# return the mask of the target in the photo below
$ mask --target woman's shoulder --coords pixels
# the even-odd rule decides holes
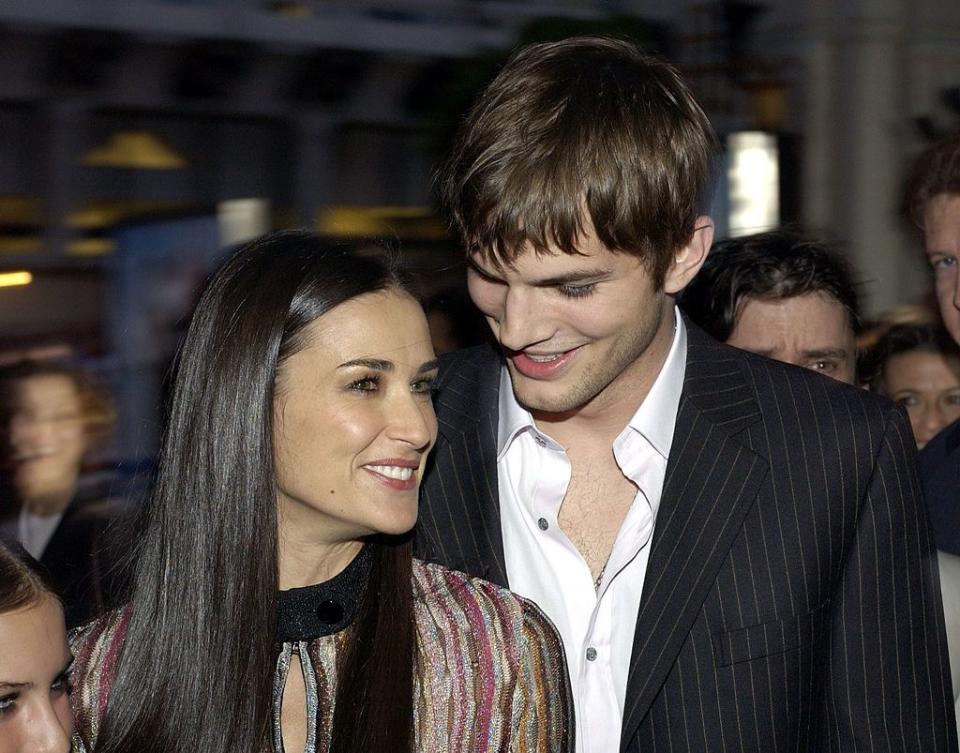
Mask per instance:
[[[558,752],[570,750],[573,737],[573,708],[562,642],[552,623],[533,602],[488,581],[437,565],[414,560],[413,571],[416,621],[421,654],[426,660],[418,679],[421,696],[428,700],[420,710],[421,734],[449,734],[450,725],[444,721],[464,715],[471,719],[463,725],[483,732],[494,730],[510,742],[499,749]],[[445,749],[443,740],[436,740],[435,750]]]
[[[472,631],[490,630],[507,640],[519,644],[527,644],[532,641],[541,644],[549,650],[556,650],[561,646],[558,634],[551,621],[535,603],[489,581],[436,564],[414,559],[413,569],[415,604],[418,620],[425,618],[461,626]]]
[[[93,621],[71,631],[69,641],[74,658],[71,680],[73,687],[72,703],[78,733],[88,745],[92,746],[96,739],[100,720],[104,711],[130,617],[129,607],[106,613]]]

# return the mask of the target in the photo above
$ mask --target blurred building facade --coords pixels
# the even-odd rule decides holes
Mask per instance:
[[[896,213],[907,162],[928,136],[960,124],[960,4],[953,0],[780,0],[736,2],[433,0],[2,0],[0,15],[0,268],[33,270],[33,285],[0,292],[0,342],[82,329],[94,336],[103,328],[104,272],[116,250],[117,228],[139,217],[211,213],[223,201],[255,198],[270,207],[270,225],[310,225],[336,236],[385,232],[443,245],[442,231],[431,213],[431,176],[442,139],[436,113],[456,113],[456,84],[443,72],[458,69],[470,85],[470,60],[496,59],[538,19],[558,18],[561,29],[640,18],[659,47],[686,72],[722,135],[757,129],[775,135],[788,150],[780,181],[784,216],[848,241],[872,311],[922,299],[927,283],[912,237]]]

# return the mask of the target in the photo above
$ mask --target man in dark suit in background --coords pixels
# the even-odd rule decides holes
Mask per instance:
[[[935,144],[918,159],[908,189],[908,210],[913,220],[922,229],[926,255],[933,272],[937,301],[944,325],[953,338],[960,344],[960,221],[960,132],[951,137]],[[921,476],[931,521],[939,550],[960,556],[960,423],[955,423],[945,429],[925,446],[920,458]]]
[[[692,321],[717,340],[780,361],[804,367],[850,384],[856,384],[856,338],[860,326],[858,296],[847,261],[828,244],[803,235],[793,229],[781,229],[725,240],[714,244],[705,263],[691,284],[685,288],[678,300],[681,309]]]
[[[418,554],[496,581],[539,603],[563,635],[577,710],[577,751],[957,751],[933,548],[918,494],[914,444],[903,410],[869,393],[717,343],[679,315],[673,300],[702,265],[712,241],[712,222],[703,214],[717,145],[709,122],[674,70],[618,40],[583,38],[527,47],[511,59],[472,109],[441,177],[442,200],[467,253],[469,290],[501,347],[464,350],[442,360],[436,405],[441,433],[423,484]]]

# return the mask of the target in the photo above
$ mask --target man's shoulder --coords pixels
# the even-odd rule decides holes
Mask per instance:
[[[960,486],[960,420],[946,428],[925,446],[920,455],[919,470],[929,517],[935,536],[937,548],[955,555],[960,555],[960,508],[957,504],[957,490]]]
[[[475,381],[480,377],[492,371],[498,371],[501,361],[499,354],[493,346],[488,344],[484,344],[445,353],[439,356],[439,373],[438,384],[442,386],[449,383],[459,381]]]
[[[925,446],[920,455],[921,471],[925,473],[932,473],[943,463],[951,460],[960,466],[960,421],[956,421],[941,431]]]
[[[845,422],[882,421],[898,408],[887,398],[852,385],[846,384],[804,368],[778,361],[718,342],[704,335],[689,352],[687,385],[703,374],[716,375],[736,371],[755,400],[764,421],[779,421],[787,413],[818,419],[825,419],[834,416]],[[709,388],[704,392],[709,399]]]

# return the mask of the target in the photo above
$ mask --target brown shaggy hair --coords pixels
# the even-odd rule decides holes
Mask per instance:
[[[690,242],[697,216],[708,203],[718,142],[708,119],[677,72],[668,64],[641,52],[629,42],[603,37],[577,37],[529,46],[517,51],[480,97],[462,124],[453,152],[437,176],[441,199],[454,233],[460,236],[468,254],[478,254],[496,266],[509,265],[528,245],[538,253],[578,253],[577,245],[591,224],[599,240],[610,250],[634,254],[645,261],[657,286],[661,286],[674,252]]]
[[[953,194],[960,195],[960,130],[956,133],[934,144],[921,154],[914,164],[907,187],[904,207],[907,215],[918,227],[923,228],[923,217],[926,206],[929,200],[940,194]]]

